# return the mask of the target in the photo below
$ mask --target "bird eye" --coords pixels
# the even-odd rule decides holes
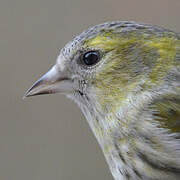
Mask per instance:
[[[82,60],[84,64],[90,66],[96,64],[100,59],[100,53],[97,51],[89,51],[84,54],[83,55]]]

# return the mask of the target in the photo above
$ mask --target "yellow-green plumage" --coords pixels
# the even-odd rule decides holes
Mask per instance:
[[[98,110],[108,114],[108,117],[102,121],[106,121],[106,129],[102,127],[99,132],[102,137],[102,129],[104,129],[103,136],[108,136],[112,138],[105,147],[105,156],[110,159],[112,154],[116,154],[115,152],[121,153],[120,160],[116,165],[130,163],[120,174],[124,174],[124,179],[180,179],[180,163],[178,159],[176,164],[176,158],[180,158],[179,149],[179,141],[174,140],[174,147],[163,144],[174,139],[168,138],[169,133],[180,133],[180,101],[179,88],[179,69],[180,61],[179,57],[180,49],[180,40],[171,32],[156,33],[154,32],[146,33],[140,30],[127,32],[121,36],[116,30],[108,32],[107,30],[84,42],[89,47],[103,49],[104,52],[109,53],[107,59],[102,66],[97,71],[93,82],[97,97]],[[118,114],[119,110],[126,111],[124,117]],[[140,99],[135,103],[138,96],[147,98],[144,101]],[[120,176],[114,172],[115,179],[120,179]],[[128,153],[121,150],[125,145]],[[173,81],[169,78],[176,78],[173,87]],[[141,170],[138,163],[142,164],[143,168]],[[148,150],[141,149],[144,145]],[[180,136],[174,134],[175,139]],[[110,167],[113,160],[109,160]],[[164,89],[169,87],[169,92]],[[164,136],[164,142],[160,138]],[[132,168],[136,172],[131,172]],[[119,137],[114,138],[115,134]],[[130,106],[129,108],[125,108],[125,106]],[[148,126],[155,130],[147,128]],[[137,69],[139,65],[141,69]],[[142,157],[142,161],[138,158]],[[172,149],[172,152],[167,152]],[[134,104],[131,106],[130,103]]]
[[[100,71],[96,74],[95,81],[96,87],[103,90],[99,93],[101,97],[104,93],[104,96],[102,104],[105,105],[105,103],[109,104],[111,101],[120,103],[127,96],[130,91],[134,90],[138,83],[142,79],[148,79],[140,86],[144,89],[148,88],[148,89],[161,83],[170,70],[174,67],[179,65],[179,61],[176,57],[176,53],[179,52],[180,40],[172,36],[169,37],[165,35],[161,37],[155,37],[153,34],[147,37],[143,34],[131,33],[123,37],[122,37],[117,34],[113,34],[113,32],[107,33],[103,33],[91,39],[84,43],[89,47],[94,48],[94,47],[102,49],[106,52],[112,51],[108,57],[109,59],[104,65]],[[134,61],[144,64],[144,66],[148,67],[149,74],[142,73],[133,71]],[[139,57],[143,59],[138,60]],[[126,91],[123,91],[125,87]],[[116,104],[114,108],[117,108]]]
[[[154,103],[154,108],[157,109],[157,114],[155,120],[159,121],[160,125],[161,126],[159,127],[166,128],[172,132],[170,133],[180,133],[180,95],[176,94],[177,95],[169,95],[158,100]]]
[[[62,49],[55,66],[48,77],[39,81],[29,90],[27,96],[32,95],[59,92],[59,86],[53,85],[60,81],[67,82],[71,90],[66,94],[71,98],[79,105],[85,116],[101,147],[113,176],[115,180],[176,180],[180,179],[180,34],[159,27],[131,22],[109,22],[90,28],[75,38]],[[93,56],[99,57],[99,61],[92,65],[85,64],[83,60],[85,54],[93,51]],[[47,84],[46,79],[52,84],[46,88],[43,83]],[[57,80],[50,79],[55,76]]]

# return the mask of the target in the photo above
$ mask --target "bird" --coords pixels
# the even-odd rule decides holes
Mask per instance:
[[[89,28],[76,36],[61,49],[55,65],[44,75],[26,92],[25,97],[46,94],[53,94],[57,93],[65,95],[72,100],[79,106],[100,146],[112,175],[115,180],[180,180],[180,34],[162,27],[131,21],[113,21],[103,23]]]

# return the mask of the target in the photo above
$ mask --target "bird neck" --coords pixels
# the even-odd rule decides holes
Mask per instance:
[[[159,128],[152,118],[153,110],[147,107],[151,101],[152,96],[147,93],[136,96],[129,97],[119,106],[118,111],[105,111],[101,108],[97,102],[94,104],[95,101],[88,101],[85,106],[81,106],[81,110],[82,110],[98,142],[104,154],[112,174],[115,180],[128,179],[158,179],[160,175],[166,179],[167,175],[171,179],[176,179],[177,176],[170,176],[172,175],[170,171],[176,171],[174,163],[175,161],[173,151],[171,151],[173,145],[168,143],[173,141],[172,137],[168,136],[167,132]],[[167,169],[168,164],[173,164],[172,167],[174,168]]]
[[[133,144],[135,144],[135,136],[133,139],[133,134],[134,134],[136,130],[133,126],[133,117],[131,120],[132,113],[135,117],[135,112],[133,108],[129,106],[127,106],[128,101],[123,103],[125,104],[124,105],[120,107],[118,112],[113,111],[106,111],[106,113],[102,107],[97,104],[91,104],[90,100],[86,105],[81,107],[82,110],[100,146],[103,152],[112,174],[116,180],[124,179],[124,176],[130,176],[130,172],[128,172],[132,170],[127,171],[127,168],[126,161],[130,159],[129,154],[131,152],[131,156],[133,156]],[[136,174],[138,174],[139,173],[135,171]],[[133,175],[135,177],[138,175]]]

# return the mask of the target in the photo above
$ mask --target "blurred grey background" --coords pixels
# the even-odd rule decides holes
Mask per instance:
[[[36,80],[54,64],[60,49],[78,33],[90,26],[107,21],[116,20],[131,20],[159,25],[175,31],[180,32],[180,0],[94,0],[1,0],[0,3],[0,104],[0,180],[90,180],[94,179],[101,180],[112,180],[112,178],[100,149],[83,116],[79,109],[74,103],[62,96],[58,95],[41,96],[27,99],[23,101],[22,97],[24,93],[32,84]]]

